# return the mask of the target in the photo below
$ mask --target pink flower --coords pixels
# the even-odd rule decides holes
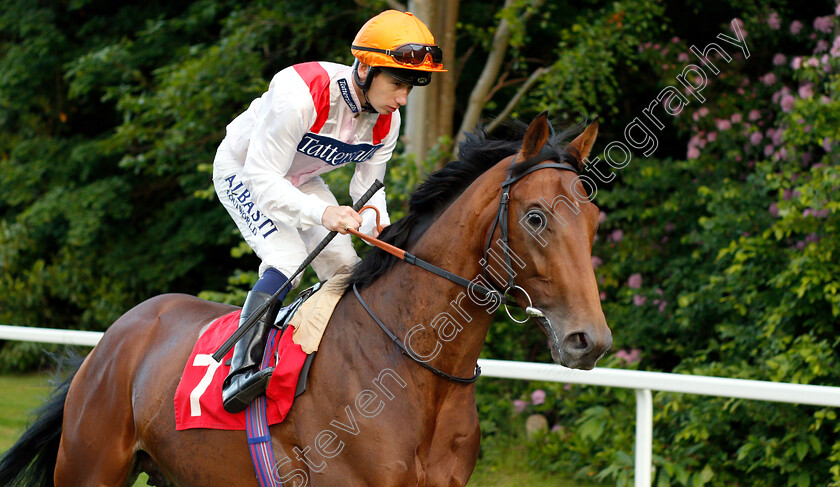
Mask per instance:
[[[641,350],[635,348],[629,351],[623,350],[619,350],[616,354],[617,359],[621,360],[628,364],[636,363],[640,361],[641,354]]]
[[[700,156],[700,152],[698,148],[694,146],[690,146],[687,152],[687,159],[696,159]]]
[[[718,133],[713,131],[708,133],[707,138],[708,142],[713,142],[715,141]]]
[[[744,27],[744,24],[742,20],[738,18],[733,18],[731,22],[732,23],[740,30],[743,37],[747,37],[747,33]]]
[[[773,202],[769,207],[768,210],[769,212],[772,216],[777,218],[779,215],[777,202]]]
[[[558,432],[561,430],[561,426],[559,424],[555,424],[551,429],[551,432],[554,433]]]
[[[599,211],[599,223],[604,223],[607,219],[607,214],[603,211]]]
[[[817,67],[819,67],[820,63],[818,59],[815,57],[810,57],[807,62],[808,66],[816,68]]]
[[[688,54],[684,52],[680,52],[678,56],[678,61],[681,62],[686,62],[690,59]]]
[[[671,40],[672,43],[678,43],[680,40],[680,38],[676,36],[673,36]]]
[[[516,414],[521,413],[527,408],[528,404],[526,401],[519,399],[515,399],[513,402],[513,409]]]
[[[829,43],[826,41],[822,39],[818,41],[816,46],[813,53],[817,53],[825,51],[829,48]]]
[[[760,119],[761,117],[760,111],[756,109],[752,109],[749,113],[748,117],[749,121],[755,121]]]
[[[814,29],[820,32],[826,33],[830,33],[833,27],[833,23],[830,16],[819,17],[815,18],[813,23]]]
[[[800,97],[805,99],[813,97],[813,88],[812,90],[813,84],[811,83],[805,83],[799,87],[798,93]]]
[[[786,57],[784,54],[778,53],[773,57],[773,64],[777,66],[785,65],[786,61]]]
[[[772,144],[769,144],[765,145],[763,153],[764,153],[765,157],[769,157],[773,152],[774,151],[774,147]]]
[[[776,81],[776,77],[774,73],[768,73],[761,78],[760,78],[763,83],[768,86],[773,85]]]
[[[803,25],[800,21],[796,20],[791,23],[790,28],[790,32],[795,35],[799,33],[802,29]]]
[[[707,107],[701,107],[698,111],[698,112],[701,118],[709,114],[709,111]]]
[[[531,401],[533,405],[539,405],[545,403],[546,393],[543,389],[537,389],[531,393]]]
[[[793,110],[795,101],[794,97],[786,93],[782,98],[780,104],[784,112],[789,112]]]
[[[840,16],[840,4],[839,2],[835,10],[835,14],[836,16]]]
[[[667,306],[667,301],[663,301],[659,303],[658,309],[660,313],[664,313]]]
[[[731,128],[731,124],[729,120],[721,119],[717,119],[715,123],[718,130],[723,131],[728,130]]]
[[[633,302],[635,306],[643,306],[647,300],[647,297],[642,295],[636,294],[633,298]]]
[[[773,132],[772,139],[775,146],[781,146],[783,140],[783,136],[784,134],[783,130],[777,130]]]
[[[597,269],[603,263],[601,258],[600,260],[600,258],[596,256],[592,256],[591,259],[591,263],[593,267],[593,269]]]
[[[802,64],[802,58],[799,56],[795,56],[797,57],[794,57],[790,64],[791,68],[795,70],[800,68]]]
[[[827,137],[825,137],[822,142],[822,146],[823,148],[826,152],[830,152],[832,147],[831,140]]]
[[[627,283],[629,288],[633,289],[637,289],[641,287],[643,281],[642,276],[638,273],[633,273],[628,279]]]
[[[761,141],[763,138],[762,134],[759,132],[755,132],[751,134],[750,139],[749,139],[752,145],[755,146],[759,145]]]
[[[840,36],[838,36],[834,39],[830,53],[832,57],[840,57]]]
[[[730,121],[733,123],[739,123],[742,121],[742,117],[741,113],[735,113],[730,117]]]
[[[781,23],[778,13],[774,12],[773,12],[768,16],[767,23],[771,29],[776,30],[780,29]]]
[[[605,301],[607,298],[607,294],[604,292],[600,292],[599,295],[599,297],[601,301]]]
[[[619,242],[623,240],[623,231],[619,229],[614,231],[610,234],[610,239],[615,242]]]

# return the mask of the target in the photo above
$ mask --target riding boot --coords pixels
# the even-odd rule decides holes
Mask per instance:
[[[269,308],[260,318],[257,322],[235,345],[229,373],[223,384],[223,408],[230,413],[236,413],[242,411],[256,398],[264,393],[274,368],[259,369],[264,353],[268,333],[279,308],[279,303],[275,302]],[[251,290],[248,295],[242,309],[239,326],[243,325],[252,314],[271,298],[270,294]]]

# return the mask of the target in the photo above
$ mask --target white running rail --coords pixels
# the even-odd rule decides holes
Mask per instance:
[[[636,418],[636,430],[635,487],[650,487],[652,479],[652,459],[653,403],[651,391],[661,391],[822,406],[840,407],[840,387],[820,386],[666,373],[603,368],[587,371],[575,370],[552,364],[533,363],[482,359],[478,361],[484,376],[501,378],[569,383],[635,389],[637,399]],[[78,345],[95,346],[102,336],[102,332],[79,331],[0,325],[0,340],[15,340]]]

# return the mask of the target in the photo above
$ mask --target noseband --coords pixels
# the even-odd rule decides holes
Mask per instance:
[[[511,315],[508,305],[520,307],[509,293],[518,290],[524,294],[529,304],[524,307],[528,317],[546,318],[543,312],[534,307],[530,297],[526,291],[515,283],[510,250],[508,243],[510,189],[512,185],[526,176],[538,170],[551,168],[570,171],[579,174],[578,170],[568,163],[562,162],[538,163],[516,176],[512,175],[516,160],[515,155],[508,170],[508,176],[501,186],[502,192],[499,207],[489,234],[482,261],[482,277],[495,289],[490,289],[427,262],[407,252],[356,231],[347,230],[410,264],[415,265],[444,278],[484,295],[484,297],[495,296],[494,300],[503,304],[509,317],[517,323],[524,323],[527,319],[520,321]],[[364,309],[405,355],[435,374],[456,383],[468,384],[476,381],[482,372],[477,363],[473,377],[458,377],[441,371],[415,355],[404,344],[378,317],[363,299],[354,283],[353,290],[355,295]],[[500,229],[507,274],[507,282],[501,292],[488,276],[489,260],[493,236],[497,227]],[[526,160],[522,164],[530,162]]]

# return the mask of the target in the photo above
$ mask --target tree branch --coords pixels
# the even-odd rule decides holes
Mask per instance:
[[[492,87],[494,82],[498,75],[506,53],[512,33],[510,23],[502,17],[497,28],[486,63],[470,95],[467,109],[456,138],[455,151],[457,151],[457,147],[464,139],[465,132],[470,130],[478,123],[487,95]],[[531,10],[527,9],[518,19],[523,22],[530,18],[542,4],[545,0],[534,0]],[[502,10],[511,9],[515,0],[506,0]]]
[[[486,132],[489,133],[493,130],[512,112],[514,108],[529,89],[534,85],[538,78],[550,71],[550,68],[541,67],[534,71],[524,84],[520,88],[515,95],[509,102],[500,114],[487,125]]]

